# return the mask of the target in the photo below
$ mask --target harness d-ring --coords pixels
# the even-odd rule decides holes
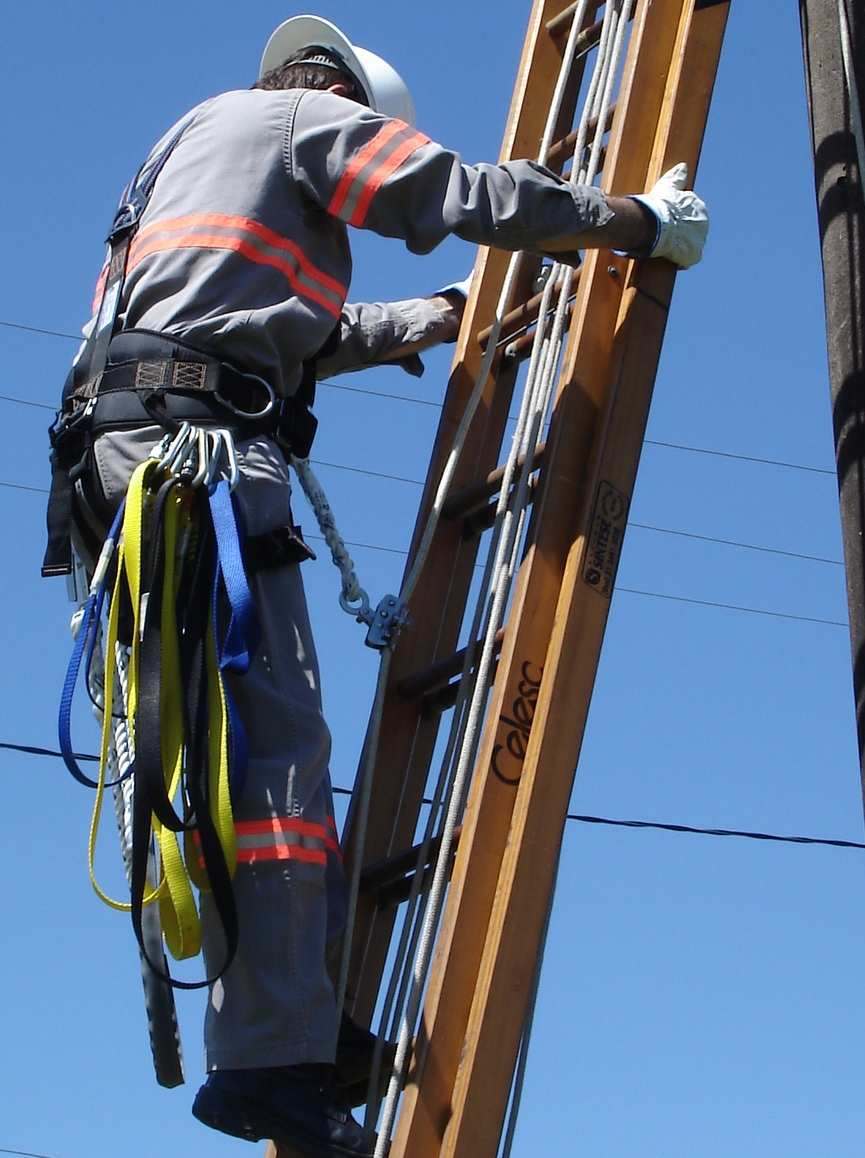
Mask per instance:
[[[239,407],[232,401],[224,396],[219,390],[214,390],[214,397],[233,414],[241,418],[253,420],[264,418],[273,410],[276,400],[274,389],[266,380],[256,375],[246,374],[242,376],[248,378],[262,386],[265,390],[267,395],[267,401],[265,406],[259,410],[249,411]]]

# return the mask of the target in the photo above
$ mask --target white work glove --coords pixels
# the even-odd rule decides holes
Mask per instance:
[[[453,293],[458,295],[463,298],[464,303],[467,300],[472,281],[472,276],[471,272],[466,279],[457,282],[451,283],[437,290],[433,296],[443,296],[449,293]]]
[[[708,231],[709,220],[706,205],[694,192],[685,188],[688,177],[687,164],[679,163],[664,174],[647,193],[632,197],[652,211],[658,222],[658,234],[649,256],[667,258],[681,268],[688,268],[700,260]]]

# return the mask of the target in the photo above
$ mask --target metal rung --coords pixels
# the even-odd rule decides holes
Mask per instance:
[[[500,466],[491,472],[481,481],[465,486],[446,499],[442,509],[442,517],[450,519],[464,518],[484,509],[489,498],[499,490],[506,470],[505,466]],[[546,443],[540,443],[533,456],[532,470],[536,469],[540,466],[546,447]],[[521,469],[525,463],[525,456],[519,456],[516,463],[517,469]]]
[[[468,649],[464,648],[455,652],[450,656],[435,663],[415,674],[403,678],[397,685],[402,697],[409,700],[419,699],[444,686],[454,677],[461,673]],[[505,629],[501,628],[496,634],[494,644],[496,652],[500,651]]]

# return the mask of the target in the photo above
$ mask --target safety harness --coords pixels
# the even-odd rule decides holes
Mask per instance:
[[[113,908],[129,911],[141,951],[156,975],[180,989],[210,985],[232,962],[238,943],[237,915],[231,881],[237,858],[232,806],[242,793],[247,761],[245,732],[231,697],[227,676],[245,674],[258,641],[259,629],[243,556],[257,569],[312,557],[294,526],[247,540],[231,495],[239,476],[233,440],[266,432],[287,454],[307,458],[314,434],[314,363],[305,363],[301,389],[293,399],[277,400],[269,384],[179,340],[145,330],[117,331],[128,250],[161,169],[195,116],[187,117],[125,190],[110,233],[108,270],[93,328],[64,385],[62,407],[51,430],[52,476],[44,575],[69,574],[73,565],[72,534],[92,545],[95,564],[61,698],[58,736],[66,765],[75,778],[96,791],[89,841],[90,878],[99,897]],[[125,776],[133,775],[130,902],[115,901],[98,883],[93,860],[105,789],[119,784],[107,776],[118,707],[127,724],[133,760]],[[156,424],[167,433],[132,474],[125,498],[110,521],[93,490],[93,443],[101,432]],[[225,933],[225,959],[216,973],[198,982],[179,981],[148,954],[142,919],[144,906],[157,903],[168,949],[177,960],[195,956],[201,949],[201,921],[191,885],[210,892]],[[81,673],[102,718],[100,762],[96,781],[81,772],[71,740],[72,702]],[[102,672],[94,671],[101,650]]]
[[[108,236],[109,254],[103,289],[91,332],[71,369],[63,389],[61,407],[50,430],[52,479],[47,512],[48,542],[42,566],[42,576],[67,575],[72,571],[71,528],[74,516],[87,508],[84,481],[91,468],[93,440],[105,431],[155,424],[174,434],[183,420],[227,427],[240,439],[263,433],[275,439],[286,455],[307,459],[318,425],[312,410],[315,397],[315,367],[317,359],[333,352],[339,341],[338,325],[314,358],[303,363],[301,382],[293,397],[277,399],[269,382],[240,370],[208,352],[162,334],[141,329],[117,330],[129,249],[160,172],[180,140],[206,105],[184,118],[156,152],[150,156],[123,193]],[[311,553],[300,547],[299,556],[307,559]]]

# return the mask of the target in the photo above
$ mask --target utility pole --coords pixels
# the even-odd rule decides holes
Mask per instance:
[[[865,0],[799,0],[806,80],[815,164],[815,182],[823,267],[829,370],[849,612],[860,771],[865,795],[865,205],[860,155],[857,159],[857,134],[862,148],[861,110],[865,93]]]

